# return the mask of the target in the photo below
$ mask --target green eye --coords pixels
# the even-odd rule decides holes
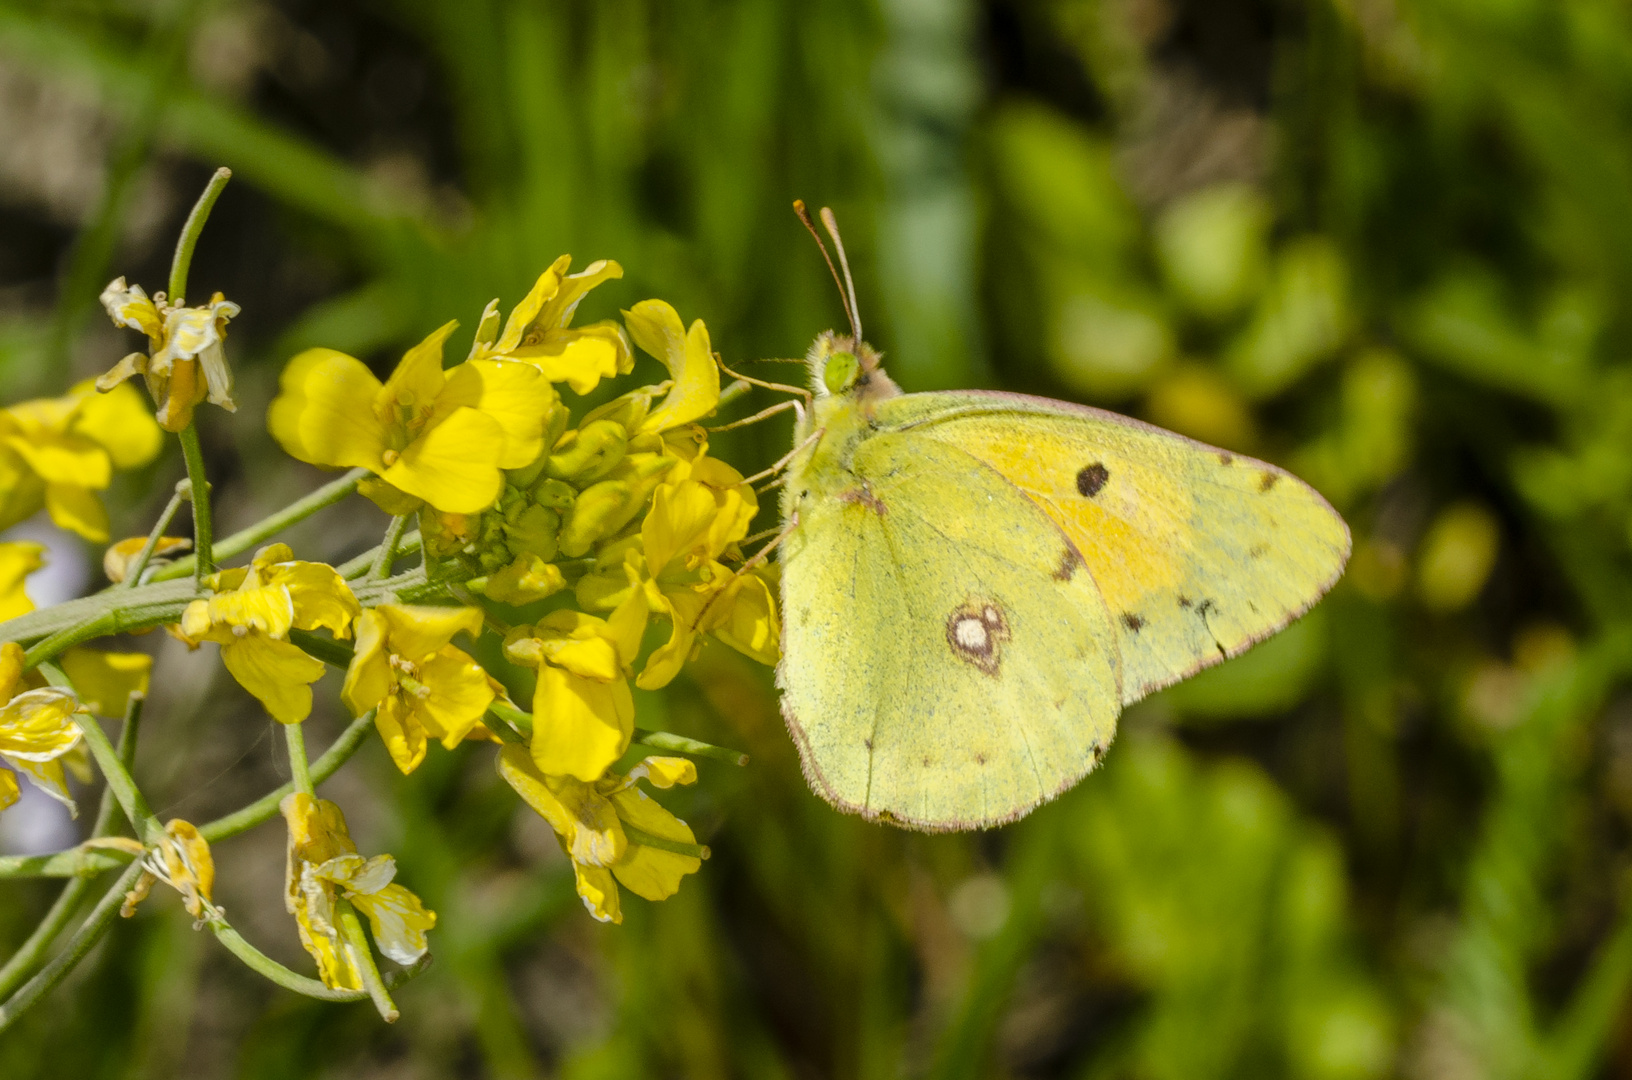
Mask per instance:
[[[827,359],[823,374],[823,381],[829,392],[835,394],[843,393],[853,385],[859,372],[859,363],[855,355],[847,350],[831,354]]]

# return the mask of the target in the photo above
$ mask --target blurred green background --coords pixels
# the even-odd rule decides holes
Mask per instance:
[[[10,402],[103,370],[130,347],[94,303],[115,273],[158,288],[181,217],[216,164],[236,171],[193,263],[194,293],[220,289],[245,308],[230,341],[243,408],[202,418],[227,530],[320,481],[276,450],[260,422],[283,360],[319,342],[383,364],[442,320],[515,300],[557,253],[618,259],[628,276],[590,297],[586,320],[654,295],[705,321],[728,363],[797,355],[841,310],[790,200],[833,205],[845,229],[869,334],[906,390],[991,385],[1102,404],[1294,469],[1330,497],[1355,530],[1350,574],[1313,614],[1253,652],[1130,710],[1102,771],[1018,825],[978,836],[914,836],[836,814],[805,788],[765,669],[711,646],[674,687],[641,697],[642,722],[750,751],[746,770],[704,761],[698,789],[666,798],[715,852],[666,904],[627,899],[621,928],[591,922],[549,832],[494,776],[488,749],[434,755],[406,780],[372,746],[324,789],[345,807],[364,850],[395,852],[403,879],[440,913],[433,970],[400,995],[405,1019],[388,1029],[366,1005],[326,1006],[274,990],[197,932],[173,898],[148,902],[46,1006],[0,1040],[0,1077],[585,1077],[1580,1078],[1632,1075],[1632,310],[1632,7],[1622,0],[406,0],[0,0],[0,390]],[[202,820],[270,788],[281,767],[266,717],[202,654],[155,642],[160,662],[138,769],[161,814]],[[306,971],[281,895],[283,830],[276,822],[219,847],[218,901],[263,949]],[[374,542],[385,519],[356,500],[300,528],[301,557],[344,557]],[[119,489],[124,532],[143,531],[182,468],[176,454]],[[22,940],[57,888],[36,881],[0,888],[0,956]],[[722,435],[717,452],[751,472],[787,447],[786,424]],[[319,744],[341,723],[332,686],[312,723]]]

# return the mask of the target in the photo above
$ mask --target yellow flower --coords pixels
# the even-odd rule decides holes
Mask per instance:
[[[536,367],[551,382],[566,382],[580,395],[590,392],[601,379],[632,371],[633,355],[623,330],[610,320],[571,329],[566,328],[583,296],[603,281],[623,277],[618,263],[598,259],[578,274],[566,275],[572,256],[563,255],[541,275],[529,293],[512,311],[502,334],[496,335],[498,319],[496,298],[485,308],[470,355],[471,360],[498,358],[521,360]]]
[[[665,364],[673,381],[666,398],[631,433],[660,433],[694,421],[713,412],[720,398],[719,372],[705,325],[701,319],[695,320],[688,331],[684,328],[676,310],[663,300],[642,301],[623,313],[631,336],[637,345]]]
[[[34,610],[34,604],[25,591],[26,577],[45,566],[44,545],[28,542],[0,542],[0,621],[8,620]]]
[[[326,627],[338,638],[350,637],[351,622],[361,611],[347,584],[333,568],[325,564],[292,560],[288,545],[280,543],[259,550],[250,567],[219,572],[215,580],[216,594],[207,599],[194,600],[182,614],[179,635],[192,646],[206,640],[220,644],[223,663],[244,688],[259,699],[273,717],[284,723],[299,723],[310,713],[312,698],[309,684],[323,675],[325,666],[286,639],[291,628],[310,630]]]
[[[396,869],[393,857],[386,855],[363,859],[349,836],[342,812],[336,804],[300,792],[284,797],[280,806],[289,828],[285,899],[287,910],[296,917],[301,942],[317,963],[322,982],[334,989],[363,989],[361,962],[338,929],[337,900],[344,898],[369,919],[375,943],[386,956],[403,966],[414,963],[428,951],[426,932],[436,925],[436,913],[425,908],[416,895],[393,881]]]
[[[131,565],[146,544],[148,537],[137,536],[122,540],[108,547],[104,552],[103,563],[104,572],[110,581],[116,583],[124,581]],[[165,556],[190,549],[192,540],[186,538],[161,536],[154,548],[149,560],[159,559]],[[151,567],[155,564],[151,561],[147,564]]]
[[[375,724],[394,762],[404,774],[413,771],[425,757],[429,737],[436,737],[449,750],[474,731],[496,693],[491,679],[469,655],[448,643],[461,630],[474,638],[480,634],[484,617],[479,609],[383,605],[362,613],[356,623],[356,650],[341,695],[355,716],[376,708]]]
[[[61,398],[29,401],[0,410],[0,529],[31,516],[44,505],[55,523],[96,543],[108,539],[108,516],[95,492],[109,486],[114,468],[131,469],[150,462],[161,449],[162,435],[135,391],[127,387],[99,396],[86,381]]]
[[[326,467],[365,467],[393,490],[364,492],[383,499],[392,513],[407,513],[419,499],[444,512],[475,513],[496,501],[505,482],[501,471],[530,465],[542,452],[544,427],[557,399],[553,388],[537,369],[526,363],[488,360],[466,362],[444,372],[442,364],[443,343],[456,324],[449,322],[407,352],[387,382],[382,385],[360,361],[331,349],[311,349],[296,356],[285,369],[280,380],[281,393],[268,412],[269,429],[287,452],[300,460]]]
[[[661,789],[696,781],[695,764],[683,758],[647,757],[625,776],[608,775],[594,783],[544,773],[522,748],[508,745],[499,752],[499,773],[555,830],[562,847],[573,862],[578,894],[597,921],[622,922],[620,899],[614,879],[643,898],[657,902],[675,894],[685,874],[696,872],[702,863],[698,857],[665,850],[631,836],[630,829],[656,840],[692,846],[697,842],[691,829],[636,786],[642,778]]]
[[[608,621],[573,610],[554,611],[535,626],[517,626],[505,637],[505,656],[513,662],[539,669],[533,702],[534,728],[530,748],[539,768],[548,774],[570,776],[586,782],[597,780],[627,749],[633,732],[634,706],[626,675],[638,651],[647,616],[644,594],[634,590]]]
[[[232,397],[232,372],[224,357],[223,346],[227,322],[241,311],[238,304],[227,301],[217,292],[206,307],[169,307],[160,293],[154,301],[138,286],[127,286],[122,276],[106,286],[100,300],[115,324],[143,331],[150,341],[150,353],[131,353],[95,382],[98,389],[107,391],[137,374],[142,374],[158,411],[159,426],[176,433],[190,425],[195,406],[206,399],[230,412],[237,409]]]
[[[209,846],[195,826],[185,820],[174,819],[168,822],[153,849],[147,851],[143,859],[143,873],[126,895],[120,914],[126,918],[134,916],[138,904],[147,897],[154,883],[161,881],[182,893],[186,910],[197,920],[214,911],[212,892],[215,873],[213,858]]]
[[[49,686],[19,692],[23,684],[24,651],[16,642],[0,644],[0,699],[7,701],[0,709],[0,758],[15,771],[27,776],[36,786],[77,814],[77,808],[67,788],[63,759],[79,747],[83,737],[73,718],[80,705],[72,693]],[[10,805],[21,796],[13,772],[0,771],[0,809]]]
[[[741,557],[738,546],[758,509],[754,493],[734,468],[701,454],[695,460],[679,462],[668,479],[657,487],[639,535],[608,547],[599,557],[595,571],[581,580],[578,595],[585,606],[600,608],[624,601],[626,586],[620,577],[645,593],[648,610],[670,618],[670,640],[653,652],[635,684],[644,689],[658,689],[672,680],[696,649],[698,635],[712,631],[722,641],[767,664],[776,662],[779,633],[774,595],[766,572],[736,573],[720,559]]]
[[[98,715],[116,717],[124,715],[131,694],[147,694],[153,662],[153,657],[137,652],[106,652],[80,647],[69,650],[60,659],[61,666],[85,708]]]

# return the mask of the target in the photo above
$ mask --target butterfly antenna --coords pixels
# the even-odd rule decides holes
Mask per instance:
[[[848,309],[856,346],[859,347],[862,341],[862,333],[856,294],[844,247],[838,229],[835,216],[830,208],[823,207],[820,214],[824,226],[835,246],[843,273],[848,300]]]
[[[844,282],[810,216],[803,200],[796,199],[793,204],[794,211],[818,245],[838,289],[858,347],[861,339],[855,306],[853,289],[847,294]],[[837,244],[837,236],[829,222],[832,216],[830,211],[824,208],[822,212],[824,225],[828,226]],[[846,278],[850,274],[846,264],[845,270]],[[844,257],[841,245],[840,250],[841,262]]]

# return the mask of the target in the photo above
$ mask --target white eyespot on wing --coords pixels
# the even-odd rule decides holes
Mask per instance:
[[[955,623],[954,631],[958,644],[967,650],[984,652],[988,647],[989,638],[984,621],[978,618],[966,616]]]

